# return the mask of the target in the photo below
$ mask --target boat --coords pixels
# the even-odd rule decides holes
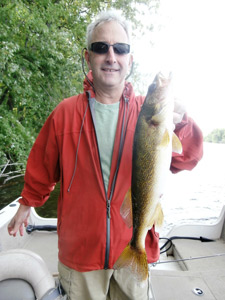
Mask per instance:
[[[225,205],[218,218],[214,224],[207,225],[196,224],[183,225],[172,228],[165,238],[160,238],[160,246],[161,252],[160,259],[154,264],[149,265],[150,297],[151,300],[193,300],[197,299],[212,300],[225,300]],[[53,299],[64,299],[59,285],[57,268],[58,256],[57,244],[58,240],[56,228],[57,228],[57,218],[41,218],[32,207],[31,214],[29,218],[29,224],[23,237],[18,236],[14,237],[9,236],[7,230],[7,226],[12,217],[16,212],[19,206],[18,198],[0,211],[0,300],[35,299],[48,300]],[[22,293],[24,293],[24,297],[16,298]]]
[[[151,266],[151,279],[153,294],[153,299],[160,300],[195,300],[199,299],[210,300],[225,300],[225,205],[218,218],[214,224],[207,225],[199,224],[196,225],[192,224],[176,226],[167,234],[167,243],[161,246],[161,250],[166,244],[167,250],[160,255],[160,259],[156,264]]]
[[[63,299],[63,297],[58,280],[57,264],[58,258],[58,240],[56,228],[57,228],[57,218],[43,218],[38,215],[33,207],[29,218],[29,224],[22,238],[18,233],[16,237],[9,236],[7,229],[8,224],[16,212],[19,206],[18,198],[0,210],[0,300],[33,300],[37,299],[42,300],[48,300]]]

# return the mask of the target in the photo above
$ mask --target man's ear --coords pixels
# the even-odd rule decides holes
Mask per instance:
[[[90,71],[91,69],[90,58],[90,54],[88,50],[86,49],[84,54],[86,62],[87,62],[89,69]]]

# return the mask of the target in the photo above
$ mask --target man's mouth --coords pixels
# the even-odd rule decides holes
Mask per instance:
[[[115,72],[120,71],[118,69],[108,68],[103,68],[101,69],[105,72]]]

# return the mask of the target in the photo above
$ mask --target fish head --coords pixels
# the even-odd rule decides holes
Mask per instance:
[[[149,86],[145,101],[146,104],[157,104],[164,101],[165,102],[166,100],[170,99],[171,90],[172,90],[171,86],[172,78],[172,74],[170,73],[168,77],[164,76],[160,71],[155,77],[151,85]]]
[[[158,73],[155,78],[151,85],[149,86],[147,94],[143,105],[143,109],[145,112],[147,122],[152,125],[156,126],[161,123],[169,119],[172,127],[172,117],[174,105],[174,99],[172,91],[172,76],[171,72],[166,78],[162,73]]]

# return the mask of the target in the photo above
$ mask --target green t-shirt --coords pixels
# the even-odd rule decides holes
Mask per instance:
[[[116,130],[117,126],[119,107],[120,102],[115,103],[111,104],[103,104],[95,100],[94,106],[95,114],[95,121],[96,131],[99,149],[101,163],[106,191],[108,190],[108,186],[111,166],[112,157],[115,137]]]

